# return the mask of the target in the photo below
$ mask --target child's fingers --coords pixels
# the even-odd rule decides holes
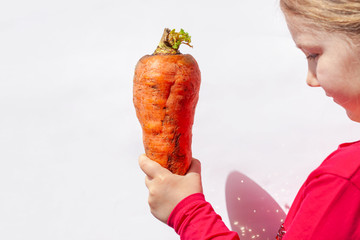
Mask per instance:
[[[200,174],[201,172],[201,162],[197,159],[193,158],[189,169],[188,172],[189,173],[196,173]]]
[[[150,159],[144,154],[142,154],[139,158],[139,165],[143,172],[151,179],[160,174],[166,169],[156,162]]]
[[[148,189],[149,189],[151,182],[152,178],[151,180],[148,176],[145,176],[145,184]]]

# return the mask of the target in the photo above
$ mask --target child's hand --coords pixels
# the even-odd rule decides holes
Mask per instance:
[[[149,191],[149,197],[148,202],[152,213],[156,218],[165,223],[166,223],[172,211],[181,200],[190,195],[196,193],[202,193],[201,174],[201,168],[200,161],[196,159],[193,159],[188,173],[184,176],[174,174],[156,162],[151,160],[144,154],[139,157],[139,164],[144,173],[146,174],[145,183]]]

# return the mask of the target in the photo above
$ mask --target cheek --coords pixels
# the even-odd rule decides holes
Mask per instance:
[[[349,54],[347,57],[342,56],[334,57],[325,57],[319,60],[316,67],[316,73],[318,81],[320,85],[324,90],[328,96],[332,97],[334,101],[343,107],[347,110],[352,113],[358,113],[360,117],[360,66],[359,61],[353,58],[349,58]]]
[[[347,71],[344,70],[344,66],[339,65],[339,63],[335,63],[330,61],[319,61],[316,67],[316,75],[321,87],[326,91],[326,93],[330,95],[339,94],[344,91],[344,79],[347,77],[346,74]]]
[[[356,109],[356,108],[360,110],[360,80],[359,76],[355,76],[343,71],[338,71],[342,69],[336,68],[324,70],[319,69],[318,74],[318,78],[321,86],[329,97],[333,98],[336,103],[337,103],[346,109]]]
[[[335,74],[324,64],[321,63],[323,62],[319,62],[316,67],[315,71],[317,79],[321,87],[327,92],[334,86],[334,78],[338,78],[337,77],[338,74],[333,75]]]

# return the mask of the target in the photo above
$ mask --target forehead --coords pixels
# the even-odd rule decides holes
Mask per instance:
[[[303,18],[296,16],[286,16],[286,20],[288,25],[289,30],[296,45],[299,48],[305,52],[328,53],[339,55],[355,58],[360,61],[360,43],[359,39],[355,39],[351,38],[344,33],[326,31],[315,24]]]
[[[324,44],[328,43],[332,43],[337,42],[337,44],[346,45],[349,47],[354,48],[360,50],[360,36],[351,36],[342,32],[330,31],[325,29],[319,24],[302,17],[296,15],[286,14],[285,17],[289,30],[295,43],[299,47],[309,44],[310,42],[315,43],[315,42]]]
[[[290,32],[294,41],[298,47],[305,45],[309,42],[317,41],[322,42],[327,39],[329,38],[330,33],[322,29],[317,25],[315,23],[311,22],[306,19],[305,18],[294,15],[286,15],[286,21]]]

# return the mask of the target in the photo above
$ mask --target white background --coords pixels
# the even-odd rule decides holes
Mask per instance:
[[[179,239],[173,230],[153,218],[147,205],[147,190],[144,184],[144,176],[137,165],[137,158],[143,151],[141,132],[132,103],[132,81],[135,65],[140,57],[153,52],[165,27],[180,29],[184,28],[192,37],[194,49],[184,46],[179,50],[193,55],[198,61],[202,74],[202,83],[193,131],[193,155],[202,161],[204,190],[206,197],[228,225],[225,197],[225,181],[231,171],[243,172],[270,193],[285,211],[308,174],[340,143],[357,140],[360,135],[358,124],[350,121],[343,110],[326,97],[321,89],[312,89],[306,86],[306,60],[292,42],[276,0],[172,1],[167,0],[101,1],[89,0],[39,1],[14,0],[0,2],[0,240],[51,240]]]

